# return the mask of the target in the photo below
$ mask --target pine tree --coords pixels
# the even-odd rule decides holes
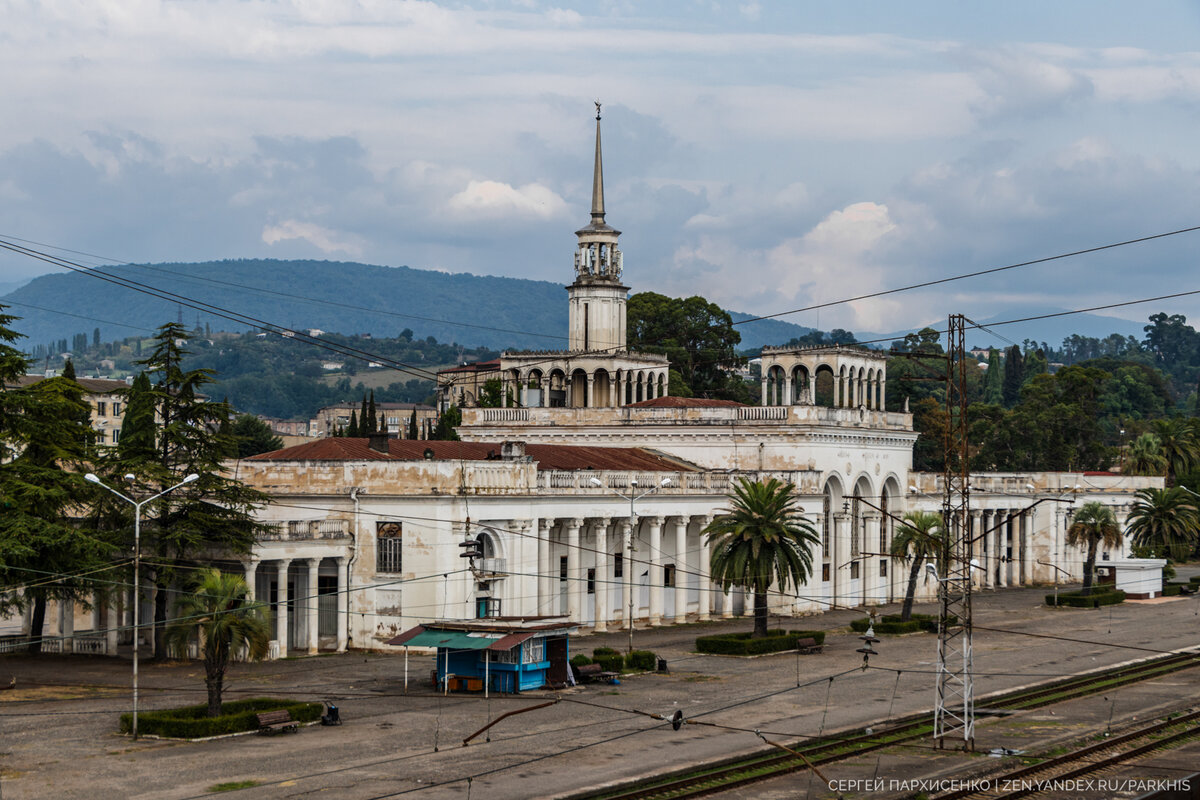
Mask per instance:
[[[356,412],[352,410],[350,421],[345,436],[354,438],[359,437],[360,433]]]
[[[69,380],[74,381],[76,380],[76,375],[72,360],[67,358],[62,371],[62,377]]]
[[[141,402],[140,418],[130,419],[135,409],[128,409],[124,427],[133,427],[131,443],[123,435],[115,457],[104,466],[114,486],[125,473],[134,475],[133,485],[126,490],[134,496],[156,494],[174,485],[191,472],[200,478],[147,507],[143,513],[142,551],[153,556],[150,579],[156,585],[153,630],[156,658],[165,658],[164,636],[167,611],[167,590],[178,576],[178,565],[219,554],[227,558],[250,552],[260,527],[254,520],[253,510],[269,500],[265,494],[249,489],[225,473],[222,466],[229,444],[218,434],[222,421],[229,421],[229,408],[225,403],[210,402],[201,395],[213,379],[210,369],[183,370],[182,364],[189,335],[181,324],[172,323],[159,327],[150,356],[137,363],[147,370],[130,391],[130,407]],[[128,525],[129,504],[112,499],[100,510],[109,520],[124,519]],[[148,421],[152,427],[152,446],[147,450],[147,433]],[[138,384],[143,377],[155,380],[147,391],[145,383]],[[150,415],[145,410],[146,398],[152,403]]]
[[[414,405],[408,428],[408,439],[415,440],[419,438],[418,433],[418,426],[417,411]]]

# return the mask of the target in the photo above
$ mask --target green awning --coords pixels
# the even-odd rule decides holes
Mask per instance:
[[[438,630],[426,630],[403,642],[404,646],[416,647],[443,648],[459,650],[479,650],[486,649],[504,635],[479,635],[460,631]]]

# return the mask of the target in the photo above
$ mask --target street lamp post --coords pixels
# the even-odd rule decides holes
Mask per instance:
[[[593,485],[602,488],[629,501],[630,505],[629,520],[629,532],[627,542],[627,548],[630,555],[629,563],[624,564],[626,585],[629,598],[628,609],[628,652],[633,653],[633,636],[634,626],[633,619],[635,603],[633,581],[632,583],[633,568],[632,561],[634,528],[637,522],[637,517],[634,506],[635,502],[655,492],[660,488],[667,486],[670,482],[670,478],[661,479],[659,486],[653,487],[638,495],[627,495],[604,485],[599,479],[592,477],[589,482]],[[634,479],[630,479],[630,485],[636,489],[638,482]]]
[[[133,707],[131,732],[134,740],[138,739],[138,677],[139,655],[140,614],[140,517],[143,506],[184,485],[193,482],[199,478],[199,474],[191,473],[180,482],[144,500],[139,502],[105,484],[93,473],[87,473],[84,479],[105,489],[133,506],[135,511],[134,542],[133,619],[133,662],[132,679]],[[126,480],[132,480],[134,476],[127,473]]]

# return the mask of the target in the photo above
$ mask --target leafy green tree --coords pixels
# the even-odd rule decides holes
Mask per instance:
[[[1127,530],[1134,544],[1140,547],[1150,547],[1176,561],[1185,561],[1200,539],[1200,511],[1197,507],[1195,497],[1178,487],[1160,489],[1150,488],[1136,491],[1137,498],[1128,517]]]
[[[716,305],[699,296],[684,299],[667,297],[653,292],[643,292],[632,295],[627,304],[627,339],[629,350],[665,354],[679,374],[681,383],[671,383],[671,393],[686,397],[675,389],[686,387],[692,396],[703,396],[747,402],[752,394],[749,388],[736,372],[746,360],[737,354],[736,348],[741,338],[729,314]]]
[[[1039,349],[1034,349],[1026,352],[1023,365],[1023,382],[1027,382],[1033,377],[1040,374],[1044,374],[1048,372],[1048,360],[1043,350]]]
[[[1168,467],[1167,458],[1163,455],[1160,440],[1153,433],[1144,433],[1132,442],[1125,455],[1122,472],[1132,475],[1149,476],[1164,476]]]
[[[933,512],[917,511],[910,511],[904,514],[904,522],[896,529],[891,546],[891,555],[895,558],[911,563],[904,601],[901,612],[901,619],[906,622],[911,616],[917,582],[922,565],[927,561],[933,561],[937,559],[943,540],[943,520],[941,515]]]
[[[1113,549],[1119,548],[1122,542],[1121,532],[1112,509],[1102,503],[1094,501],[1086,503],[1075,512],[1071,524],[1067,530],[1065,540],[1068,545],[1086,548],[1082,594],[1090,595],[1093,582],[1098,545],[1103,544],[1106,548]]]
[[[238,416],[231,426],[231,434],[234,445],[234,453],[237,458],[246,458],[250,456],[282,449],[283,441],[271,428],[267,423],[252,415],[243,414]]]
[[[916,402],[912,409],[914,430],[920,434],[913,448],[913,469],[919,471],[942,471],[945,463],[945,450],[944,437],[949,421],[944,405],[933,398],[927,397]]]
[[[152,555],[150,578],[156,587],[153,626],[156,659],[166,658],[167,593],[181,565],[189,565],[214,553],[241,555],[250,552],[260,528],[254,518],[254,510],[269,500],[266,494],[250,489],[223,471],[222,464],[231,444],[215,433],[230,413],[226,404],[206,400],[204,394],[214,377],[207,369],[186,370],[182,367],[189,335],[182,325],[171,323],[159,327],[151,354],[139,363],[154,381],[148,395],[154,402],[154,448],[151,454],[140,448],[118,448],[117,457],[103,466],[113,486],[126,474],[133,474],[132,496],[156,494],[176,484],[185,475],[196,472],[200,479],[148,506],[144,514],[142,549]],[[102,505],[99,511],[110,519],[125,520],[125,530],[130,530],[128,504],[113,499]]]
[[[221,716],[224,679],[232,656],[243,648],[251,660],[260,660],[266,656],[271,636],[270,628],[263,605],[248,601],[249,590],[242,576],[222,573],[214,567],[197,572],[190,590],[176,602],[176,618],[168,629],[167,644],[177,656],[185,654],[189,643],[196,639],[203,653],[209,717]]]
[[[793,485],[771,478],[764,482],[753,482],[742,477],[734,487],[729,509],[715,517],[704,532],[711,547],[710,572],[713,580],[725,590],[737,586],[754,592],[754,639],[768,636],[768,591],[774,582],[782,593],[805,584],[812,573],[812,550],[820,541],[814,529],[797,508]]]

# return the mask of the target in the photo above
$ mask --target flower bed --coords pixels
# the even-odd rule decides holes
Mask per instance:
[[[171,709],[139,712],[138,719],[139,734],[178,738],[195,739],[254,730],[258,728],[256,715],[265,711],[288,710],[293,719],[302,723],[318,720],[323,714],[323,704],[268,698],[253,698],[223,703],[223,715],[216,717],[207,717],[207,704]],[[127,713],[120,716],[120,732],[130,733],[132,725],[132,714]]]
[[[812,638],[818,646],[823,644],[825,639],[825,631],[787,631],[780,629],[771,629],[766,638],[752,639],[752,633],[735,633],[698,637],[696,641],[696,651],[704,653],[730,655],[754,655],[766,653],[794,650],[799,639]]]

